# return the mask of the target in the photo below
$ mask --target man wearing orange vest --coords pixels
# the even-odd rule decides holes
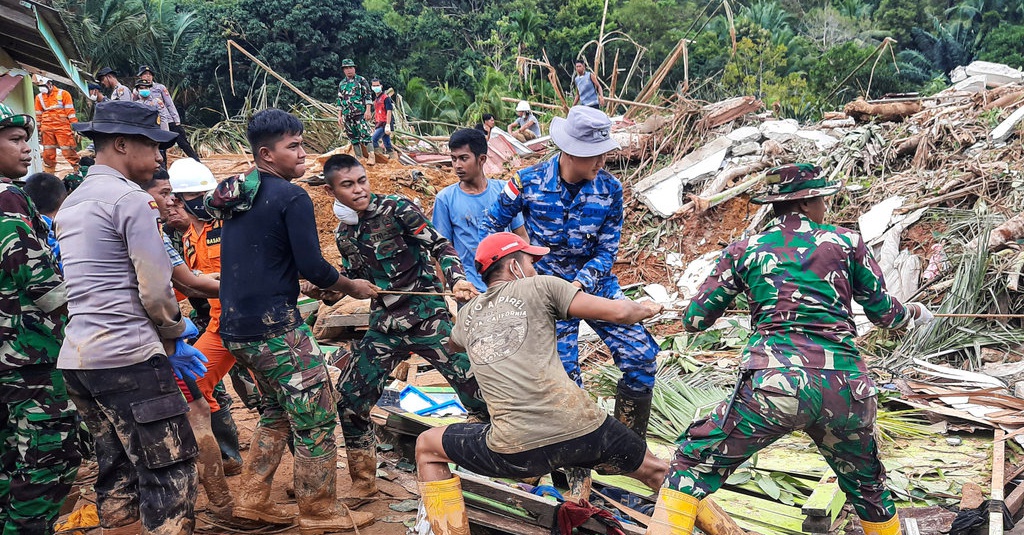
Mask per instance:
[[[77,170],[79,159],[77,152],[77,137],[72,130],[71,125],[78,122],[70,93],[55,86],[51,80],[40,76],[37,82],[39,93],[35,100],[35,112],[42,146],[43,165],[44,171],[53,174],[56,169],[56,153],[59,146],[66,161]]]

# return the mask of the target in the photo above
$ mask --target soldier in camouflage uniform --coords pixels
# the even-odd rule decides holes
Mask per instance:
[[[752,202],[773,204],[776,217],[764,232],[729,245],[689,306],[683,320],[685,329],[692,332],[710,328],[740,292],[745,293],[750,304],[753,333],[742,354],[741,375],[734,396],[717,407],[709,417],[694,422],[680,440],[655,516],[655,524],[664,517],[666,504],[697,509],[698,500],[716,491],[741,463],[782,436],[799,429],[808,433],[836,474],[840,485],[860,518],[866,534],[892,535],[899,533],[899,522],[872,432],[877,409],[876,389],[856,348],[852,301],[857,301],[874,324],[887,329],[930,320],[933,315],[919,302],[905,306],[887,293],[882,274],[859,234],[850,230],[822,224],[826,210],[824,197],[839,191],[840,185],[822,178],[818,166],[799,164],[774,168],[768,172],[769,194]],[[648,533],[690,533],[692,524],[667,531],[653,530]]]
[[[611,299],[623,299],[617,277],[611,273],[619,246],[623,213],[621,183],[603,168],[605,154],[620,147],[609,137],[610,121],[603,112],[583,106],[572,107],[567,119],[555,118],[550,127],[551,137],[562,153],[548,161],[520,171],[507,184],[502,195],[482,220],[482,237],[503,230],[517,214],[522,213],[531,243],[550,248],[551,252],[536,264],[538,274],[556,276],[574,283],[588,294]],[[640,435],[645,436],[649,415],[656,368],[655,357],[660,347],[641,324],[623,325],[593,320],[587,320],[609,348],[616,364],[624,373],[618,385],[615,409],[616,417]],[[558,321],[558,350],[568,375],[582,386],[577,343],[579,319]]]
[[[339,108],[338,123],[344,129],[357,157],[364,157],[367,164],[374,165],[374,161],[368,148],[372,140],[372,130],[369,121],[372,116],[373,103],[375,98],[370,85],[364,77],[356,74],[356,66],[353,60],[345,58],[342,62],[343,71],[345,78],[339,83],[337,104]]]
[[[338,406],[353,485],[349,495],[364,498],[375,493],[376,456],[370,411],[379,398],[393,368],[414,352],[428,360],[451,384],[470,413],[483,415],[485,408],[465,353],[452,353],[446,347],[453,324],[444,297],[413,295],[382,295],[372,301],[369,332],[354,345],[352,355],[338,364],[343,371],[338,386],[342,396]],[[371,193],[364,168],[349,155],[334,155],[324,165],[325,186],[342,204],[352,210],[336,229],[336,242],[341,255],[343,267],[348,276],[368,279],[381,289],[420,292],[441,292],[442,286],[434,271],[432,258],[437,259],[458,300],[466,301],[478,293],[465,277],[460,259],[449,241],[439,234],[422,212],[406,198],[398,196],[379,196]]]
[[[55,260],[46,243],[47,228],[29,198],[10,179],[24,177],[32,160],[28,141],[34,128],[34,121],[29,115],[17,115],[6,105],[0,103],[0,304],[0,424],[0,535],[52,534],[54,522],[75,478],[80,461],[74,405],[70,400],[62,374],[55,367],[66,321],[66,291]]]

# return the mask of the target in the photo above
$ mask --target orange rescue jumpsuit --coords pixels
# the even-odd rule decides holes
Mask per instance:
[[[221,306],[219,299],[210,299],[210,321],[205,331],[194,346],[208,358],[206,374],[195,382],[214,412],[219,411],[219,405],[214,398],[213,391],[216,386],[236,363],[235,358],[224,346],[219,333]],[[201,231],[197,232],[194,226],[190,226],[183,236],[183,258],[187,267],[193,270],[198,270],[206,274],[219,273],[221,269],[220,254],[220,239],[222,220],[216,220],[212,222],[205,222]]]
[[[77,143],[71,125],[77,122],[77,118],[70,93],[57,87],[53,87],[47,94],[39,93],[35,100],[35,111],[43,152],[44,171],[51,173],[55,172],[57,147],[60,148],[64,157],[68,163],[77,168],[79,157],[77,151]]]

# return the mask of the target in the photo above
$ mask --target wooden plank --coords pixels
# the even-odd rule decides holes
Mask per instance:
[[[334,327],[364,327],[369,325],[369,314],[341,314],[329,316],[323,319],[322,322],[323,327],[327,328]]]
[[[845,502],[845,495],[839,487],[834,473],[830,469],[820,480],[810,496],[801,508],[802,513],[809,516],[816,516],[829,517],[830,521],[834,521]]]
[[[1004,498],[1005,447],[1005,440],[1001,440],[1005,433],[1002,429],[996,429],[994,438],[993,449],[992,481],[991,500],[995,501],[1002,502]],[[1003,535],[1003,520],[1001,508],[992,508],[989,517],[989,535]]]
[[[505,506],[523,510],[529,517],[519,520],[550,529],[555,526],[557,520],[555,516],[556,504],[545,499],[518,489],[498,484],[484,477],[462,472],[456,472],[462,480],[463,491],[496,501]],[[580,527],[599,533],[605,533],[606,528],[594,519],[589,519]],[[645,533],[641,527],[624,524],[623,529],[624,533],[639,535]],[[471,506],[475,507],[479,505],[486,507],[482,502],[472,502],[467,500],[467,509]]]
[[[550,535],[550,529],[546,529],[542,527],[529,524],[518,520],[514,520],[483,510],[471,507],[467,507],[467,515],[471,524],[478,525],[497,530],[504,533],[528,535]]]

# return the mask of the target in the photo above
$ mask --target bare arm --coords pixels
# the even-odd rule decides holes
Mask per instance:
[[[527,233],[524,225],[520,225],[520,226],[512,230],[512,232],[521,237],[528,242],[531,241]]]
[[[587,294],[583,292],[578,292],[573,299],[568,310],[568,315],[575,318],[599,320],[622,324],[633,324],[656,315],[662,311],[663,306],[652,301],[636,302],[626,299],[608,299]]]
[[[187,297],[198,298],[219,298],[219,281],[209,276],[203,275],[195,275],[185,264],[181,264],[173,268],[171,280],[174,288]]]

